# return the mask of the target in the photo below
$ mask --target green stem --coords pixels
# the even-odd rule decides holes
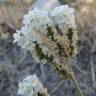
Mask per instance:
[[[68,65],[71,72],[72,78],[73,81],[77,89],[80,96],[84,96],[84,95],[78,84],[76,79],[72,68],[70,63],[69,62],[68,60]]]

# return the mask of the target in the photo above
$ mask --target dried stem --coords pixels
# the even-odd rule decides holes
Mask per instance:
[[[76,78],[75,78],[73,70],[70,63],[68,59],[67,60],[68,64],[72,77],[72,79],[77,89],[80,96],[84,96],[84,95],[77,82]]]

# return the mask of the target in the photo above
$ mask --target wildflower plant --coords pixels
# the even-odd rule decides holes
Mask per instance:
[[[76,56],[77,50],[77,41],[78,39],[75,21],[74,9],[69,7],[67,6],[69,5],[63,5],[55,8],[50,12],[44,11],[46,10],[41,10],[36,8],[31,11],[26,15],[24,16],[23,23],[24,26],[13,35],[14,39],[14,43],[17,42],[17,43],[20,47],[30,51],[31,52],[34,59],[39,63],[44,63],[42,64],[50,63],[59,74],[61,78],[66,79],[71,79],[76,82],[74,82],[77,88],[81,95],[82,96],[83,96],[83,94],[78,85],[75,79],[70,63],[71,59]]]

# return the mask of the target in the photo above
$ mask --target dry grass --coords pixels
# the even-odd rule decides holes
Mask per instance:
[[[5,22],[9,24],[10,24],[16,28],[18,28],[20,26],[20,22],[23,16],[27,11],[28,9],[32,4],[32,1],[31,3],[32,0],[6,0],[4,1],[2,0],[2,2],[0,2],[0,23]]]

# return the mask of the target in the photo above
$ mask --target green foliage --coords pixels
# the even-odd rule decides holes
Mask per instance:
[[[70,46],[71,50],[69,54],[71,56],[73,54],[74,46],[72,44],[73,30],[74,29],[70,28],[68,29],[68,33],[66,33],[66,34],[70,42]]]
[[[69,0],[59,0],[59,1],[63,6],[63,4],[67,4],[71,1]]]
[[[71,29],[70,27],[68,30],[68,34],[67,32],[66,34],[70,42],[71,43],[72,43],[73,31],[72,27]]]
[[[48,27],[47,30],[48,30],[47,35],[47,36],[52,38],[50,39],[53,41],[55,41],[54,38],[54,33],[51,27]]]

